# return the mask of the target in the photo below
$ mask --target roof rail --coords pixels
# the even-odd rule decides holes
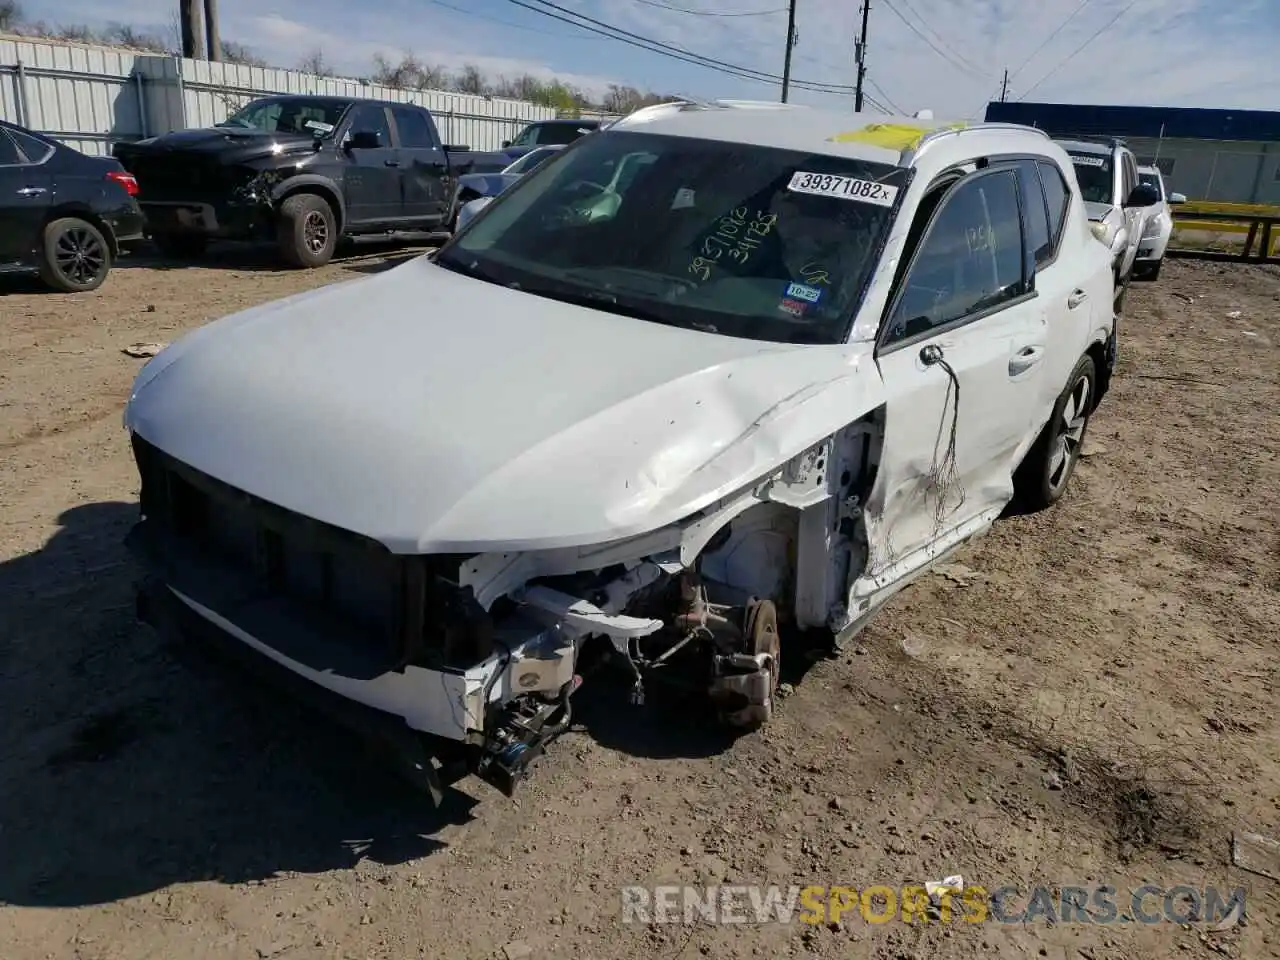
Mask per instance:
[[[1084,143],[1095,143],[1112,147],[1119,146],[1127,146],[1127,142],[1124,138],[1115,136],[1071,134],[1064,134],[1054,138],[1056,140],[1066,140]]]
[[[1048,132],[1021,124],[1002,122],[980,122],[973,125],[940,127],[924,135],[913,151],[904,151],[901,162],[905,166],[915,160],[930,145],[946,137],[979,131],[1002,130],[1036,133],[1045,139],[1051,139]]]

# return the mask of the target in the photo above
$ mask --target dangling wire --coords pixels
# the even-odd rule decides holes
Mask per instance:
[[[935,443],[934,462],[930,472],[930,483],[937,496],[934,507],[935,537],[939,534],[949,513],[960,508],[965,503],[965,491],[959,481],[956,461],[958,416],[960,384],[954,370],[944,358],[940,357],[934,363],[945,371],[950,380],[944,399],[943,410]],[[948,493],[954,490],[957,498],[954,506],[948,507]],[[950,405],[950,430],[945,430],[948,404]],[[939,458],[939,447],[943,444],[944,430],[946,434],[946,446]]]

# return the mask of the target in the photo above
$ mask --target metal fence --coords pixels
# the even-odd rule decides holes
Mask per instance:
[[[134,140],[178,129],[209,126],[222,120],[251,99],[272,93],[300,93],[383,99],[417,104],[432,109],[445,142],[465,144],[476,150],[494,150],[530,121],[555,118],[556,110],[521,101],[438,91],[404,91],[354,79],[327,78],[291,71],[203,61],[22,38],[0,38],[0,118],[45,133],[89,154],[109,154],[113,142]]]

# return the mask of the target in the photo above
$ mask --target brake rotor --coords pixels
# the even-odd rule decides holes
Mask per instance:
[[[763,654],[769,657],[770,682],[769,686],[770,700],[778,688],[780,676],[780,643],[776,605],[768,599],[757,602],[748,607],[744,630],[747,652],[754,655]]]

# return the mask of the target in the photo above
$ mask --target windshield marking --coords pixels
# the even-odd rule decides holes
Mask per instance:
[[[747,207],[739,207],[719,219],[715,232],[706,238],[700,248],[701,255],[695,255],[689,266],[689,272],[704,281],[710,279],[710,268],[720,260],[722,252],[728,251],[730,257],[740,264],[746,264],[752,251],[759,247],[762,240],[768,236],[777,220],[777,215],[758,211],[754,220],[747,226]],[[746,225],[746,236],[736,237],[737,229]]]
[[[890,207],[896,200],[898,188],[872,180],[839,175],[796,171],[787,187],[789,191]]]

